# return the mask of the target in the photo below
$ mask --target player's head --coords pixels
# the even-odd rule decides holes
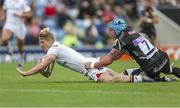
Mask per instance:
[[[39,36],[39,41],[40,47],[42,47],[44,51],[47,51],[52,45],[55,41],[55,39],[52,32],[48,29],[50,28],[45,28],[41,30]]]
[[[126,29],[127,28],[127,24],[125,20],[122,18],[118,17],[117,16],[114,20],[109,23],[108,23],[107,27],[112,30],[114,30],[115,33],[118,38],[121,34],[122,32],[122,31]]]
[[[49,28],[45,28],[41,30],[39,35],[39,39],[42,40],[42,39],[51,40],[54,42],[55,40],[53,33],[51,32]]]

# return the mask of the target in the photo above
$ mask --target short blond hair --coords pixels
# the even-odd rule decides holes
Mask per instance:
[[[44,29],[40,30],[39,38],[40,40],[43,39],[48,39],[49,38],[53,40],[54,42],[55,40],[55,38],[53,34],[48,27],[46,28],[42,28]]]

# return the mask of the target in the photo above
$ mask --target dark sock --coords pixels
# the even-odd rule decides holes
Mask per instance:
[[[134,75],[130,75],[130,82],[132,82],[133,84],[134,80]]]

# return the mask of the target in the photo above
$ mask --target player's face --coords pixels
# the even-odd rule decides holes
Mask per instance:
[[[116,35],[113,29],[107,29],[107,34],[114,38],[115,36],[116,38]]]
[[[44,39],[40,39],[39,43],[41,48],[46,52],[48,51],[49,47],[49,41],[48,41]]]

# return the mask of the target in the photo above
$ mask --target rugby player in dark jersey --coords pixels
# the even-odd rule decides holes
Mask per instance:
[[[145,38],[144,34],[139,33],[135,31],[130,27],[129,27],[124,19],[120,18],[115,18],[114,20],[107,25],[108,26],[110,35],[115,36],[116,40],[115,39],[115,44],[112,50],[106,55],[100,58],[100,61],[95,63],[88,62],[84,65],[87,69],[94,68],[99,68],[104,67],[112,63],[116,60],[120,58],[122,55],[127,54],[134,58],[137,63],[139,64],[140,68],[138,69],[134,69],[130,74],[139,74],[143,72],[148,76],[152,78],[156,81],[161,81],[160,74],[161,72],[165,74],[172,74],[179,78],[180,78],[180,68],[174,67],[171,66],[169,58],[167,54],[156,47],[150,43],[148,39]],[[126,70],[125,72],[127,74],[129,74]]]

